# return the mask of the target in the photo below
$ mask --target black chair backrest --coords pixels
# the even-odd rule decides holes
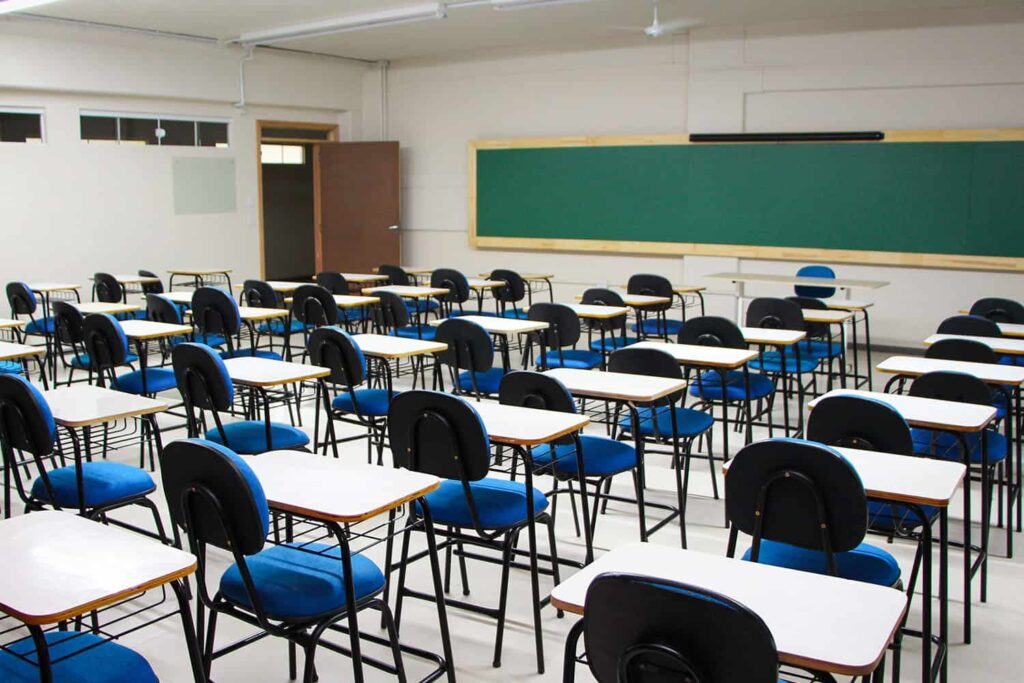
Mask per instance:
[[[975,376],[964,373],[944,371],[937,371],[922,375],[914,380],[909,389],[909,394],[913,396],[964,403],[983,405],[991,405],[992,395],[988,385]]]
[[[314,284],[305,284],[297,288],[293,294],[292,312],[295,318],[301,322],[316,327],[327,325],[335,325],[338,321],[338,309],[331,293],[324,287]]]
[[[54,321],[54,331],[57,338],[60,342],[73,345],[84,343],[84,317],[78,308],[65,301],[53,301],[51,305]]]
[[[987,297],[974,302],[970,310],[971,315],[984,317],[997,323],[1024,324],[1024,304],[1014,300],[994,297]]]
[[[207,345],[195,343],[183,343],[174,347],[171,354],[176,383],[186,405],[205,410],[227,411],[231,406],[234,398],[233,383],[221,357]]]
[[[25,282],[15,281],[6,284],[6,293],[11,310],[14,315],[24,314],[27,315],[33,315],[37,309],[38,301],[35,294]]]
[[[785,299],[764,297],[754,299],[749,305],[746,317],[746,324],[751,327],[802,331],[806,329],[800,305],[792,301]]]
[[[0,376],[0,438],[6,447],[40,456],[50,455],[53,451],[56,438],[56,425],[49,407],[38,388],[19,375],[6,374]]]
[[[180,439],[165,446],[161,463],[163,485],[172,521],[200,544],[207,544],[226,550],[236,550],[245,555],[253,555],[263,549],[269,529],[269,508],[262,486],[252,469],[236,454],[224,446],[200,439]]]
[[[637,575],[605,573],[595,578],[588,589],[585,604],[584,631],[588,663],[598,683],[775,683],[779,680],[777,649],[771,633],[761,618],[745,606],[723,595],[689,585]]]
[[[991,337],[998,337],[1002,335],[997,323],[987,318],[974,315],[958,315],[947,318],[941,322],[937,329],[937,333],[944,334]]]
[[[349,334],[337,326],[323,326],[313,331],[309,336],[308,345],[310,362],[314,365],[330,369],[331,374],[325,379],[329,382],[351,388],[361,384],[366,380],[367,366],[364,354]]]
[[[571,413],[577,412],[575,403],[571,394],[563,384],[555,378],[538,372],[522,371],[513,371],[503,376],[499,388],[498,400],[501,404],[549,411]],[[553,443],[559,444],[573,443],[572,435],[562,437]]]
[[[442,363],[456,369],[481,372],[491,369],[494,362],[494,349],[491,335],[481,326],[474,322],[457,318],[451,318],[442,322],[436,329],[435,341],[448,344],[448,349],[436,355]]]
[[[384,264],[378,267],[377,272],[379,275],[388,277],[388,284],[398,286],[408,286],[412,285],[412,279],[406,271],[397,265]]]
[[[150,320],[157,322],[169,324],[182,324],[182,317],[178,305],[168,299],[161,294],[148,294],[146,298],[147,304],[147,315]]]
[[[242,294],[240,298],[247,306],[267,308],[283,308],[283,297],[266,281],[250,279],[244,281],[243,285]]]
[[[619,307],[625,307],[623,297],[613,290],[606,288],[590,288],[585,290],[581,298],[581,303],[588,305],[601,305]],[[624,329],[627,315],[623,315],[608,319],[599,319],[587,320],[590,327],[595,329],[608,331]]]
[[[858,396],[846,396],[841,395],[823,398],[810,413],[807,423],[807,439],[834,447],[843,447],[913,456],[913,441],[909,425],[897,410],[880,400]]]
[[[929,346],[926,351],[925,356],[931,358],[969,362],[986,363],[998,363],[998,356],[992,348],[977,340],[950,338],[941,340]]]
[[[213,334],[222,334],[228,337],[238,334],[241,326],[240,312],[237,304],[232,297],[221,289],[210,287],[201,287],[195,290],[192,299],[192,308],[193,320],[200,333],[198,338],[201,342],[206,335]]]
[[[373,294],[379,299],[379,305],[373,309],[377,325],[385,331],[391,331],[409,326],[409,316],[408,311],[402,298],[393,292],[384,291]]]
[[[141,289],[144,294],[159,294],[165,291],[161,280],[156,282],[145,282],[141,284]],[[150,270],[138,269],[138,275],[142,277],[158,278],[160,277]]]
[[[803,310],[827,310],[828,306],[824,302],[819,299],[807,296],[791,296],[786,299],[795,303]],[[827,337],[830,332],[830,325],[826,323],[804,323],[808,334],[813,337]]]
[[[490,462],[489,441],[484,425],[473,407],[460,397],[433,391],[413,390],[400,393],[392,400],[388,415],[389,438],[396,466],[444,478],[468,482],[483,479],[488,473]]]
[[[683,375],[679,364],[671,355],[664,351],[653,348],[626,348],[618,350],[611,354],[608,360],[608,370],[612,372],[678,379],[682,379]],[[663,405],[669,402],[678,400],[683,392],[679,391],[656,401],[656,405]]]
[[[551,349],[567,348],[575,346],[581,335],[581,330],[579,317],[573,309],[563,304],[542,302],[531,306],[528,312],[528,319],[534,321],[547,322],[549,327],[538,332],[544,346]]]
[[[669,279],[663,276],[654,274],[635,274],[630,277],[627,283],[627,292],[630,294],[663,297],[670,299],[669,303],[661,305],[644,307],[649,311],[656,311],[667,310],[670,306],[674,293],[672,285]]]
[[[762,539],[781,542],[813,550],[839,552],[852,550],[862,542],[867,528],[867,501],[862,482],[853,467],[837,452],[822,444],[785,438],[776,438],[753,443],[740,450],[732,461],[726,481],[726,514],[737,530],[753,536],[755,552]]]
[[[125,364],[128,352],[128,342],[123,330],[120,325],[112,316],[105,314],[92,314],[85,317],[83,324],[83,333],[86,350],[89,356],[92,367],[99,370],[108,370]]]
[[[439,297],[443,301],[460,305],[469,299],[471,292],[466,276],[458,270],[447,268],[435,269],[431,274],[430,286],[434,288],[444,288],[449,290],[447,294]]]
[[[689,319],[679,332],[677,340],[681,344],[721,347],[725,348],[744,349],[748,347],[743,334],[739,327],[730,320],[717,316],[702,316]]]
[[[502,281],[505,283],[502,287],[493,290],[493,294],[500,302],[516,304],[526,298],[526,283],[517,271],[505,269],[494,269],[489,276],[489,280]]]
[[[94,285],[95,297],[97,301],[111,303],[119,303],[123,301],[124,295],[124,291],[123,287],[117,279],[112,275],[107,273],[98,272],[94,274]]]
[[[316,284],[326,289],[333,295],[348,295],[350,292],[348,282],[340,272],[326,271],[316,274]]]

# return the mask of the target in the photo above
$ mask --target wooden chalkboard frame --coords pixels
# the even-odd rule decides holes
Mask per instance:
[[[688,134],[566,137],[474,140],[469,142],[468,169],[469,243],[476,249],[493,249],[554,251],[666,256],[695,255],[795,261],[825,261],[843,263],[968,270],[1024,272],[1024,258],[1006,257],[809,248],[669,242],[622,241],[546,238],[487,237],[477,235],[477,152],[481,150],[535,148],[676,145],[691,144]],[[885,139],[877,144],[938,142],[1024,141],[1024,128],[1006,129],[964,129],[885,131]],[[821,144],[814,142],[747,144]]]

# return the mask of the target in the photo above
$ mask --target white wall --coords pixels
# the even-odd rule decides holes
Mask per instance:
[[[0,280],[66,280],[86,284],[94,271],[133,272],[141,267],[161,273],[169,267],[223,266],[233,268],[239,280],[259,273],[256,119],[338,123],[344,140],[360,137],[364,65],[333,59],[258,52],[247,66],[247,110],[237,109],[239,48],[9,19],[0,21],[0,105],[45,109],[46,145],[0,144],[0,229],[6,238],[0,256]],[[157,113],[168,115],[230,118],[230,149],[85,144],[78,139],[80,109]],[[172,188],[172,160],[182,156],[230,157],[236,161],[236,211],[230,213],[175,216]]]
[[[474,138],[599,134],[733,131],[1024,127],[1024,8],[996,8],[881,14],[839,19],[695,30],[692,37],[591,49],[569,47],[557,53],[490,53],[446,61],[423,60],[394,63],[389,76],[389,134],[403,145],[405,261],[428,265],[449,265],[473,270],[500,266],[556,272],[563,283],[556,294],[563,301],[592,284],[622,282],[633,272],[650,271],[726,293],[730,285],[701,278],[717,270],[741,268],[749,271],[791,272],[800,264],[703,257],[678,259],[470,250],[466,234],[466,143]],[[1022,297],[1020,275],[843,265],[837,268],[840,276],[889,280],[893,284],[877,293],[857,292],[856,297],[875,299],[873,330],[877,343],[915,346],[942,318],[983,295]],[[711,311],[731,315],[734,303],[726,296],[710,297]],[[786,289],[768,287],[749,290],[770,295],[786,294]],[[366,79],[366,91],[372,98],[376,76]]]

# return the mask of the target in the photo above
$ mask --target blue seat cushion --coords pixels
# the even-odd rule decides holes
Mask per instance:
[[[215,334],[208,334],[204,336],[204,335],[198,332],[194,334],[194,341],[212,347],[219,347],[226,344],[226,340],[223,335]]]
[[[354,403],[350,393],[346,391],[338,395],[332,402],[332,407],[336,410],[347,413],[357,413],[355,403],[358,403],[358,414],[372,416],[386,416],[389,410],[390,402],[399,392],[395,391],[389,392],[385,389],[355,389],[356,398]]]
[[[146,392],[151,393],[157,393],[176,388],[176,380],[173,370],[169,368],[146,368]],[[117,376],[115,389],[127,393],[141,395],[143,391],[142,370],[137,370]]]
[[[805,354],[809,354],[811,358],[820,359],[824,359],[841,356],[843,352],[841,344],[836,342],[830,343],[823,340],[808,340],[806,339],[798,343],[802,359]]]
[[[523,523],[529,519],[526,507],[526,487],[521,481],[486,478],[469,483],[481,525],[485,529],[499,529]],[[473,523],[462,482],[457,480],[444,480],[438,489],[426,496],[435,523],[460,527],[472,527]],[[545,495],[534,488],[534,516],[547,508],[548,501]],[[420,513],[420,506],[417,502],[416,509]]]
[[[267,334],[282,335],[286,333],[291,334],[301,333],[308,328],[301,322],[293,318],[287,322],[280,319],[269,321],[258,326],[257,331],[261,334]]]
[[[875,500],[868,500],[868,521],[869,527],[875,530],[889,532],[904,530],[911,530],[921,527],[922,523],[916,513],[906,506]],[[940,512],[935,507],[921,505],[921,509],[929,523],[937,517]]]
[[[637,466],[637,457],[635,448],[632,443],[595,435],[583,435],[579,438],[582,443],[584,475],[602,477],[628,471]],[[553,453],[550,445],[537,446],[533,451],[533,460],[536,465],[547,466],[554,460],[554,468],[558,473],[575,476],[579,473],[574,442],[555,446]]]
[[[440,305],[438,301],[431,299],[419,299],[418,309],[416,300],[404,300],[406,308],[410,316],[416,315],[417,311],[420,313],[433,312],[439,309]]]
[[[339,611],[346,607],[344,584],[344,571],[339,548],[316,543],[275,545],[245,559],[250,572],[257,595],[265,611],[273,618],[282,619],[308,618]],[[351,556],[354,591],[357,602],[382,590],[385,580],[383,573],[372,560],[360,554]],[[252,609],[252,605],[237,565],[233,565],[226,570],[220,581],[220,593],[234,603]]]
[[[360,322],[371,318],[368,310],[364,308],[339,308],[338,313],[339,322],[350,322]]]
[[[408,326],[396,329],[394,335],[402,338],[421,339],[427,341],[433,341],[436,336],[436,328],[428,326]]]
[[[44,634],[50,661],[55,662],[51,667],[54,683],[158,683],[158,678],[144,657],[132,650],[119,644],[88,632],[66,631],[51,631]],[[38,683],[41,675],[37,666],[16,656],[20,655],[36,662],[37,657],[34,641],[29,637],[9,644],[10,652],[0,650],[0,679],[6,683]]]
[[[264,349],[256,349],[255,351],[249,348],[243,349],[235,349],[231,351],[224,351],[220,353],[221,357],[225,359],[234,358],[253,357],[279,361],[283,359],[280,353]]]
[[[591,369],[602,366],[603,358],[602,354],[594,351],[574,349],[563,349],[560,356],[557,350],[547,349],[545,362],[547,368],[558,368]],[[541,363],[541,356],[538,354],[537,361]]]
[[[713,416],[705,412],[687,408],[675,407],[677,435],[686,439],[696,436],[711,428],[714,422]],[[638,408],[639,426],[639,431],[642,436],[648,437],[671,438],[672,434],[672,417],[668,407],[657,407],[657,418],[652,420],[652,408]],[[620,420],[619,427],[625,431],[632,433],[632,420],[628,414]]]
[[[501,315],[501,317],[524,320],[528,319],[528,313],[521,310],[508,308]]]
[[[769,351],[763,353],[763,362],[760,356],[748,362],[750,369],[773,373],[782,373],[782,357],[780,352]],[[786,352],[785,357],[785,366],[786,372],[791,374],[812,372],[819,366],[819,360],[815,358],[808,358],[801,354],[799,365],[793,352]]]
[[[0,362],[0,374],[22,374],[24,371],[24,367],[18,362],[6,360]]]
[[[206,438],[212,442],[226,446],[239,454],[257,454],[272,450],[283,450],[300,448],[309,443],[308,434],[293,426],[275,422],[271,422],[271,447],[267,446],[265,422],[257,420],[225,423],[223,429],[227,437],[226,443],[219,428],[214,427],[206,432]]]
[[[999,357],[999,363],[1005,365],[1024,365],[1024,355],[1007,355]]]
[[[143,309],[137,311],[122,313],[115,316],[117,320],[142,320],[147,319],[147,311]]]
[[[51,317],[45,317],[29,321],[25,328],[25,332],[32,334],[52,334],[54,329],[53,318]]]
[[[85,497],[85,507],[105,506],[111,503],[148,494],[155,490],[155,485],[150,475],[142,469],[124,464],[106,461],[82,462],[83,486]],[[54,500],[50,500],[42,477],[37,477],[33,483],[31,492],[34,497],[64,507],[79,507],[79,501],[75,466],[71,465],[49,471],[48,476],[54,495]]]
[[[933,456],[958,462],[962,462],[962,457],[960,441],[953,435],[947,432],[920,428],[911,429],[914,443],[914,453],[922,455]],[[992,464],[1002,461],[1008,456],[1008,444],[1004,434],[990,430],[987,431],[988,461]],[[970,451],[970,460],[972,464],[981,464],[982,460],[981,445],[981,435],[977,433],[964,434],[965,440]]]
[[[484,371],[474,373],[477,387],[480,392],[487,394],[498,394],[501,381],[505,374],[504,368],[499,367],[495,367]],[[473,379],[468,371],[464,371],[458,375],[458,380],[459,388],[465,391],[469,392],[473,391]]]
[[[638,342],[637,338],[628,336],[624,338],[620,335],[611,335],[606,337],[603,341],[599,338],[591,340],[590,349],[596,352],[610,352]]]
[[[894,586],[900,578],[901,570],[895,558],[885,550],[872,545],[862,543],[851,551],[835,553],[838,577],[883,586]],[[828,574],[825,554],[820,551],[806,549],[784,543],[762,540],[758,562],[765,564],[818,574]],[[749,561],[751,552],[749,548],[742,558]]]
[[[1008,397],[1013,395],[1015,387],[1005,385],[1001,385],[1003,388],[994,387],[991,392],[992,398],[992,405],[996,408],[997,414],[996,416],[997,420],[1001,420],[1007,415],[1008,405]]]
[[[721,377],[718,372],[709,371],[700,375],[700,382],[692,382],[689,389],[690,395],[709,400],[722,400],[723,392],[721,381]],[[744,400],[746,394],[743,372],[734,370],[727,372],[725,392],[726,401],[737,401]],[[765,375],[757,373],[749,373],[750,399],[754,400],[770,396],[775,390],[775,383]]]
[[[81,353],[70,359],[70,365],[76,368],[84,369],[88,369],[91,363],[91,359],[87,353]],[[137,354],[132,353],[127,353],[125,360],[125,364],[131,364],[139,361]]]
[[[642,330],[645,335],[678,335],[683,326],[682,320],[668,319],[660,321],[656,318],[646,318],[642,324]],[[636,322],[631,325],[632,332],[640,332],[640,329]]]

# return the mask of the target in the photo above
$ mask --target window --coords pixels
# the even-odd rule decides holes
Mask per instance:
[[[228,121],[198,120],[172,116],[119,114],[102,112],[82,112],[80,116],[80,136],[83,141],[91,144],[110,143],[167,146],[206,147],[228,148]]]
[[[16,109],[0,109],[0,142],[31,143],[43,143],[43,115],[39,110]]]
[[[286,164],[301,165],[305,163],[305,148],[301,145],[264,144],[260,146],[262,164]]]

